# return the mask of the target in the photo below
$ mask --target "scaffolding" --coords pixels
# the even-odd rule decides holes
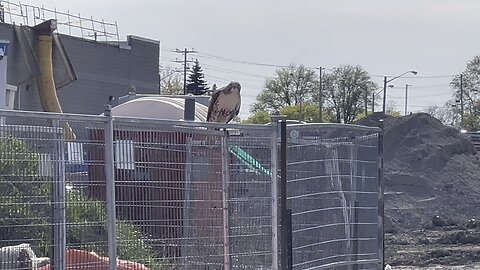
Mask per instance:
[[[118,26],[116,21],[113,23],[104,21],[104,19],[99,20],[92,17],[88,18],[83,16],[79,13],[75,13],[59,11],[56,8],[52,9],[30,5],[19,2],[14,2],[6,0],[0,0],[0,22],[14,25],[18,24],[32,27],[50,19],[55,19],[57,22],[57,32],[61,34],[102,42],[120,43],[119,39]]]

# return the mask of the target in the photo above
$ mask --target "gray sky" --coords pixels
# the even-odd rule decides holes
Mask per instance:
[[[29,0],[21,3],[51,8],[72,13],[118,23],[121,40],[130,34],[160,40],[162,48],[161,66],[181,67],[170,60],[182,57],[169,51],[176,48],[195,48],[199,53],[190,56],[199,59],[210,85],[214,83],[221,87],[231,80],[238,80],[242,85],[243,103],[241,117],[249,115],[249,106],[263,87],[265,78],[273,76],[276,68],[250,64],[242,64],[237,61],[278,65],[299,64],[314,67],[322,66],[328,69],[345,64],[360,65],[369,72],[373,80],[382,86],[383,75],[398,75],[413,68],[419,72],[415,78],[403,78],[392,81],[397,88],[389,89],[388,97],[396,102],[398,110],[403,111],[405,84],[411,84],[409,91],[409,111],[417,111],[429,105],[441,105],[453,95],[449,85],[452,76],[463,71],[468,60],[480,53],[480,0],[404,0],[400,1],[378,0],[333,0],[329,1],[315,0],[202,0],[138,1],[88,0],[76,1],[54,0]]]

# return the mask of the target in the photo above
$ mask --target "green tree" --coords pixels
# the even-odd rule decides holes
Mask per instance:
[[[209,89],[207,85],[203,71],[199,63],[198,59],[197,59],[189,75],[187,82],[187,86],[186,92],[195,95],[202,95],[206,93]]]
[[[468,131],[480,131],[480,118],[476,115],[477,114],[473,115],[469,113],[464,115],[463,126],[462,128]]]
[[[242,124],[263,124],[270,123],[271,121],[271,117],[269,113],[264,111],[262,112],[258,112],[254,113],[247,118],[241,121]]]
[[[324,90],[327,96],[326,99],[326,106],[330,108],[334,115],[333,122],[344,123],[350,123],[355,119],[357,115],[365,112],[365,96],[370,97],[377,87],[375,83],[371,81],[368,73],[362,67],[358,66],[344,65],[333,69],[332,73],[325,74],[325,80]],[[371,104],[371,100],[367,98],[367,103]]]
[[[169,95],[183,94],[183,81],[181,76],[177,71],[168,67],[164,69],[163,69],[160,74],[160,94]]]
[[[311,100],[313,94],[318,88],[318,75],[312,70],[302,65],[299,66],[291,65],[290,66],[277,70],[275,77],[266,81],[264,88],[260,94],[256,98],[256,102],[252,105],[251,110],[252,113],[262,112],[275,113],[285,106],[301,105]]]
[[[0,241],[4,245],[14,245],[25,242],[31,243],[37,256],[49,256],[51,241],[51,202],[52,194],[51,185],[54,179],[44,176],[38,176],[38,171],[40,160],[40,154],[30,147],[24,141],[11,137],[6,138],[0,138],[0,228]],[[93,200],[75,190],[69,190],[66,195],[67,239],[67,244],[71,247],[94,251],[103,256],[107,255],[107,247],[97,243],[107,241],[106,209],[103,202]],[[121,259],[131,260],[144,263],[158,270],[161,262],[156,259],[154,252],[150,245],[150,240],[134,226],[124,221],[117,221],[117,236],[119,240],[118,253]]]
[[[319,109],[318,104],[313,103],[309,102],[303,105],[301,109],[299,105],[290,106],[286,106],[280,109],[280,114],[286,116],[290,120],[298,120],[300,117],[300,109],[304,110],[303,111],[303,119],[305,122],[314,123],[319,122]],[[331,114],[326,111],[323,115],[323,122],[331,122]]]
[[[47,215],[43,215],[49,208],[45,200],[50,198],[50,188],[46,179],[37,176],[37,172],[40,156],[35,151],[31,151],[23,141],[10,137],[8,138],[0,138],[0,228],[0,240],[3,245],[12,245],[19,244],[17,239],[37,239],[35,244],[44,248],[39,252],[46,253],[48,250],[47,245],[50,236],[47,230],[49,221]]]
[[[476,121],[480,116],[480,56],[474,56],[467,64],[463,73],[455,76],[452,80],[450,84],[454,90],[454,94],[452,100],[449,102],[451,106],[448,107],[452,114],[457,115],[454,119],[456,120],[454,124],[456,126],[464,128],[471,131],[477,130],[480,128]],[[461,102],[463,98],[464,116],[464,122],[462,127],[461,118]],[[463,87],[463,94],[461,90]]]

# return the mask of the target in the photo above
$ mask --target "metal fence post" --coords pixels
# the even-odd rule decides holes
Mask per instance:
[[[223,219],[223,239],[224,263],[224,269],[227,270],[232,269],[230,257],[230,252],[229,229],[229,204],[228,206],[229,178],[230,174],[229,167],[230,163],[228,147],[228,131],[225,130],[225,132],[221,140],[222,167],[222,197]]]
[[[188,259],[187,254],[191,253],[193,248],[188,245],[189,240],[192,235],[192,229],[190,224],[192,203],[191,194],[192,190],[192,172],[193,154],[192,150],[193,138],[190,136],[186,136],[186,155],[185,162],[186,160],[185,169],[185,185],[184,192],[183,213],[182,244],[181,251],[184,268],[185,266],[186,268],[189,262]]]
[[[60,127],[60,123],[59,120],[54,120],[53,125],[54,129],[53,132],[55,140],[55,152],[57,156],[56,164],[54,172],[54,180],[52,189],[53,197],[53,248],[52,269],[65,269],[66,265],[65,250],[66,252],[66,194],[65,171],[65,145],[64,134]]]
[[[286,148],[287,144],[286,137],[286,116],[272,116],[272,169],[272,220],[275,224],[273,234],[274,262],[274,266],[278,267],[280,263],[281,269],[288,269],[289,247],[288,248],[289,241],[287,209],[287,184],[286,161]],[[278,143],[278,138],[280,138],[280,149]],[[282,228],[280,234],[278,228]],[[280,170],[280,177],[278,177],[278,173]]]
[[[353,248],[352,246],[353,254],[353,260],[354,264],[352,268],[353,270],[357,270],[359,266],[358,264],[359,244],[359,223],[359,202],[355,200],[353,205],[354,207],[354,212],[353,221],[354,225],[352,234],[353,242]]]
[[[271,123],[272,127],[271,132],[271,191],[271,204],[272,226],[272,270],[278,270],[279,266],[279,219],[278,212],[279,208],[278,201],[279,198],[278,193],[278,135],[279,124],[278,123],[279,117],[277,116],[272,116]]]
[[[384,167],[383,150],[384,123],[382,118],[379,123],[381,130],[378,136],[378,236],[379,256],[379,260],[381,265],[381,269],[384,269],[385,265],[385,254],[384,231],[384,184],[383,171]]]
[[[287,258],[286,269],[291,270],[293,269],[293,252],[292,233],[293,235],[292,226],[292,210],[290,209],[286,209],[286,217],[285,221],[286,227],[286,241],[287,249],[286,247],[287,253]]]
[[[281,251],[280,252],[281,256],[280,260],[282,269],[291,270],[292,265],[289,263],[293,262],[289,247],[292,241],[291,236],[291,231],[292,221],[289,215],[288,207],[287,202],[287,144],[286,123],[286,119],[285,117],[280,120],[280,193],[281,221],[280,225],[281,229],[280,246]]]
[[[116,201],[115,196],[115,180],[114,157],[114,146],[113,123],[113,119],[111,113],[111,106],[108,104],[104,114],[106,116],[105,131],[105,165],[106,187],[107,211],[107,222],[108,244],[109,270],[116,270],[117,266],[117,256],[116,233],[116,212],[115,205]]]

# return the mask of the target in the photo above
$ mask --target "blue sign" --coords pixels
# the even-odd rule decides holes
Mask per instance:
[[[9,41],[4,40],[0,40],[0,54],[1,56],[5,56],[7,55],[7,51],[9,43]]]

